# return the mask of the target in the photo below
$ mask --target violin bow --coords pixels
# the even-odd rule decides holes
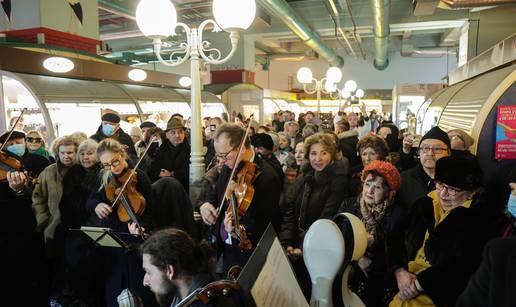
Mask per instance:
[[[9,133],[7,137],[5,143],[4,141],[0,147],[0,151],[2,151],[4,149],[7,142],[7,140],[9,140],[13,133],[15,129],[15,128],[21,119],[23,114],[27,109],[28,108],[23,108],[20,114],[14,124],[11,128]]]
[[[242,151],[249,133],[251,125],[251,123],[254,117],[254,113],[252,113],[249,117],[249,122],[248,124],[244,135],[240,142],[238,149],[238,153],[235,162],[234,166],[232,170],[227,184],[225,189],[224,196],[222,199],[220,204],[217,209],[217,217],[219,216],[220,212],[222,209],[224,201],[230,187],[231,182],[236,172],[236,170],[240,162]],[[238,214],[237,212],[234,214]]]

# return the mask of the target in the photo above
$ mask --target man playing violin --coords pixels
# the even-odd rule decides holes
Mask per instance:
[[[205,244],[198,245],[186,232],[175,228],[167,228],[154,233],[140,246],[145,274],[143,280],[143,285],[149,288],[154,294],[156,299],[161,306],[180,306],[191,297],[192,307],[215,306],[227,307],[236,306],[238,297],[234,291],[230,291],[223,295],[223,289],[232,290],[231,282],[227,288],[223,283],[209,289],[213,295],[209,303],[205,304],[197,298],[194,292],[198,292],[209,284],[214,281],[208,259],[210,252],[210,247]]]
[[[213,234],[219,257],[222,266],[217,268],[218,272],[226,273],[232,266],[237,265],[241,266],[245,265],[253,250],[244,250],[239,247],[239,242],[235,237],[234,220],[232,214],[225,214],[229,203],[225,194],[230,175],[233,168],[237,167],[237,172],[241,161],[254,163],[257,168],[258,175],[252,184],[255,192],[249,207],[245,213],[240,217],[240,222],[254,248],[270,222],[277,230],[280,222],[280,213],[278,204],[281,191],[281,183],[275,172],[270,165],[258,156],[250,145],[250,140],[246,139],[241,149],[240,160],[237,165],[238,151],[246,130],[235,124],[223,124],[216,131],[214,135],[214,145],[217,157],[223,160],[224,165],[217,181],[215,190],[211,193],[200,207],[200,212],[205,224],[213,225]],[[222,204],[221,212],[217,216],[217,207]]]

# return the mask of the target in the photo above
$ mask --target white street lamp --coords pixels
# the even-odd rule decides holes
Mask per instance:
[[[306,93],[311,94],[317,93],[317,112],[320,113],[320,108],[321,92],[329,94],[338,90],[336,83],[340,82],[342,77],[342,73],[340,69],[336,67],[330,67],[326,73],[326,77],[319,80],[315,79],[310,68],[303,67],[298,70],[297,74],[297,78],[298,82],[303,84],[303,89]],[[311,84],[313,84],[313,88],[307,87]]]
[[[365,93],[364,92],[362,89],[358,89],[355,94],[357,98],[363,98]]]
[[[154,52],[159,61],[166,66],[177,66],[189,59],[191,75],[191,147],[190,184],[200,182],[204,174],[204,161],[201,114],[201,94],[200,65],[201,59],[210,64],[222,64],[226,62],[235,54],[239,38],[239,32],[246,30],[254,20],[256,9],[255,0],[214,0],[212,5],[213,13],[215,20],[211,19],[204,20],[197,28],[191,28],[187,25],[177,21],[177,14],[174,6],[170,0],[141,0],[136,9],[136,17],[138,26],[144,35],[153,40]],[[210,46],[210,42],[203,40],[203,31],[208,24],[213,27],[212,32],[219,32],[223,30],[230,33],[231,50],[226,57],[222,59],[222,52]],[[182,42],[178,47],[171,50],[168,60],[163,59],[161,55],[162,40],[175,35],[177,26],[181,28],[186,32],[186,42]],[[173,58],[178,55],[178,58]]]
[[[350,92],[354,92],[357,88],[357,83],[353,80],[348,80],[345,82],[344,89],[345,90]]]

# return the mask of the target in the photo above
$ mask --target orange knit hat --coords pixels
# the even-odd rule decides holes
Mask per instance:
[[[389,198],[393,199],[395,195],[401,184],[401,177],[399,172],[395,166],[388,162],[381,161],[379,160],[375,160],[365,167],[364,167],[361,178],[363,183],[370,172],[374,172],[378,174],[383,177],[390,189],[389,194]]]

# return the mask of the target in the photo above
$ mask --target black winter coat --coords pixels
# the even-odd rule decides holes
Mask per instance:
[[[338,136],[339,140],[338,144],[338,148],[341,152],[343,156],[349,160],[350,168],[352,168],[360,164],[361,161],[357,154],[357,144],[359,140],[358,137],[358,132],[355,130],[351,130],[340,133]]]
[[[130,136],[121,129],[119,128],[117,132],[112,136],[110,138],[114,139],[121,143],[125,147],[126,151],[129,156],[131,163],[135,164],[137,160],[137,155],[135,147],[133,142]],[[102,125],[100,125],[98,129],[94,135],[89,137],[99,143],[103,140],[110,137],[105,135],[102,131]]]
[[[470,280],[467,287],[457,300],[456,307],[509,307],[516,306],[516,274],[516,238],[512,238],[504,239],[498,238],[488,242],[483,252],[482,263]]]
[[[244,226],[247,234],[254,248],[260,239],[269,223],[271,223],[278,231],[280,224],[280,218],[279,201],[281,190],[281,185],[280,181],[272,167],[265,161],[256,155],[254,161],[260,174],[253,183],[253,186],[255,191],[253,199],[245,215],[241,217],[240,224]],[[227,166],[224,166],[217,180],[216,189],[211,193],[206,201],[212,204],[216,207],[220,205],[231,171]],[[225,243],[221,239],[219,231],[224,218],[227,207],[227,202],[225,202],[214,228],[216,232],[214,235],[217,239],[218,252],[221,253]]]
[[[173,172],[173,177],[180,181],[187,193],[189,190],[189,170],[190,146],[185,138],[183,143],[177,146],[173,146],[168,139],[165,139],[157,151],[155,156],[151,164],[148,169],[148,174],[151,181],[154,182],[158,180],[161,169],[165,169],[169,171]]]
[[[303,172],[303,175],[297,178],[295,184],[297,188],[295,201],[288,204],[286,210],[280,236],[281,240],[284,245],[298,247],[303,238],[305,232],[310,226],[314,222],[318,219],[325,218],[331,219],[336,213],[342,201],[347,195],[347,188],[346,190],[347,178],[346,170],[338,161],[334,161],[321,172],[317,172],[308,164],[306,164],[307,170]]]
[[[475,199],[469,208],[457,207],[435,228],[435,223],[433,203],[431,197],[424,197],[416,202],[413,206],[405,224],[400,224],[396,231],[390,244],[390,251],[393,268],[407,267],[409,261],[414,260],[419,249],[424,245],[425,256],[431,267],[419,273],[417,278],[425,292],[433,301],[438,306],[446,305],[453,306],[458,296],[464,289],[470,277],[480,263],[482,250],[491,233],[485,229],[484,207]],[[429,238],[424,242],[425,233],[429,231]]]
[[[416,167],[402,172],[401,175],[401,185],[396,195],[395,203],[406,209],[410,209],[415,202],[419,199],[426,196],[431,191],[435,189],[435,186],[433,181],[425,172],[419,163]]]

